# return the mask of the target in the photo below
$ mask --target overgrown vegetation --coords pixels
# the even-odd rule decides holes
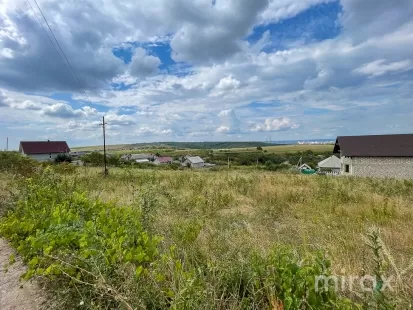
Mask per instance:
[[[22,175],[26,176],[31,174],[35,170],[38,165],[37,162],[29,158],[21,156],[18,152],[8,152],[0,151],[0,172],[16,173]]]
[[[112,168],[109,177],[103,178],[100,168],[79,168],[70,174],[55,171],[60,165],[33,172],[30,178],[16,179],[6,186],[18,189],[18,194],[8,198],[12,204],[7,215],[1,219],[0,234],[12,242],[29,266],[27,275],[43,280],[62,309],[167,309],[394,309],[408,309],[413,296],[410,279],[413,274],[408,268],[413,251],[413,236],[408,234],[413,216],[413,181],[338,178],[295,175],[254,170],[214,171],[167,171]],[[334,283],[329,283],[326,290],[316,290],[316,277],[321,275],[376,276],[378,285],[368,292],[357,290],[334,290]],[[380,287],[391,276],[395,277],[394,289],[381,291]],[[0,180],[9,180],[7,172],[2,172]],[[370,230],[373,225],[378,229]]]
[[[60,154],[58,155],[57,155],[55,159],[55,163],[71,163],[72,161],[72,157],[70,155],[66,154]]]
[[[257,150],[245,152],[237,152],[229,150],[227,151],[223,151],[204,154],[204,157],[210,162],[224,165],[229,159],[232,165],[241,166],[260,166],[269,170],[275,171],[284,168],[286,164],[292,165],[296,166],[301,157],[302,162],[307,164],[313,168],[315,168],[320,161],[333,154],[330,152],[318,152],[316,153],[310,150],[300,152],[279,154],[266,152]],[[278,167],[284,163],[284,166]]]
[[[105,157],[103,153],[97,152],[93,152],[82,156],[81,159],[86,165],[97,167],[100,166],[104,166],[104,161]],[[112,166],[117,166],[120,164],[120,160],[118,155],[106,155],[106,159],[107,165]]]

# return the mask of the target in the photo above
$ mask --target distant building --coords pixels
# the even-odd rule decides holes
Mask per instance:
[[[23,155],[34,159],[38,161],[52,161],[60,154],[65,154],[70,155],[70,149],[65,141],[21,141],[19,147],[19,152]]]
[[[349,175],[371,177],[384,177],[407,178],[413,178],[413,134],[396,134],[394,135],[349,136],[342,136],[337,137],[333,153],[340,154],[341,168],[340,174],[344,175]]]
[[[308,170],[312,170],[312,168],[308,165],[304,163],[305,164],[303,164],[299,167],[298,168],[299,171]]]
[[[70,156],[72,156],[74,158],[83,156],[89,153],[90,152],[84,151],[73,151],[75,152],[70,152]]]
[[[340,174],[341,166],[341,162],[340,158],[337,157],[333,155],[334,156],[329,157],[318,163],[317,167],[320,172],[325,172],[330,173],[336,175]]]
[[[143,154],[125,154],[120,157],[121,160],[126,161],[134,161],[141,160],[145,159],[149,161],[153,161],[155,157],[155,155],[151,154],[141,153]]]
[[[192,168],[200,168],[204,167],[205,163],[202,158],[201,158],[198,156],[190,156],[186,157],[183,163],[184,166],[188,166]]]
[[[151,163],[151,161],[147,159],[138,159],[134,161],[137,163]]]
[[[159,157],[155,158],[154,162],[152,162],[156,165],[165,164],[171,164],[173,161],[174,160],[170,157],[165,156],[163,157]]]

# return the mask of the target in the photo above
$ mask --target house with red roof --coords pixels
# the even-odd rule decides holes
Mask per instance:
[[[70,154],[70,149],[65,141],[51,141],[21,141],[19,147],[19,152],[23,155],[29,157],[38,161],[53,161],[60,154]]]
[[[156,165],[165,164],[171,164],[173,161],[172,157],[164,156],[160,156],[155,159],[153,163]]]

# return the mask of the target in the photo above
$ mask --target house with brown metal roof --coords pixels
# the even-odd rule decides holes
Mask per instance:
[[[65,141],[21,141],[19,147],[19,152],[23,155],[34,159],[38,161],[52,161],[60,154],[70,154],[70,149]]]
[[[340,175],[348,175],[374,177],[413,178],[413,134],[394,134],[392,135],[347,136],[341,136],[337,137],[334,149],[334,153],[339,154],[341,163]]]

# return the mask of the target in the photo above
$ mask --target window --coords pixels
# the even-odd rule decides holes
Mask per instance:
[[[350,172],[350,166],[346,164],[345,167],[345,172],[348,173]]]

